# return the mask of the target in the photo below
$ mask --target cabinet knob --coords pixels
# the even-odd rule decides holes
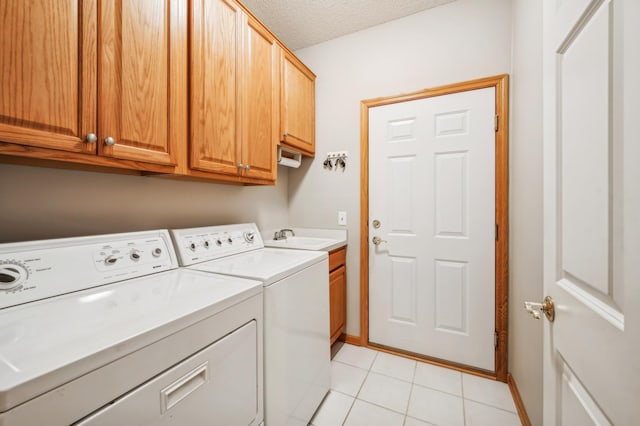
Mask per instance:
[[[104,139],[104,144],[108,146],[113,146],[117,143],[116,142],[114,138],[109,136]]]
[[[96,143],[98,139],[96,134],[92,133],[88,133],[86,136],[86,140],[85,138],[86,143],[92,143],[90,144]]]
[[[249,171],[251,167],[249,166],[251,165],[247,165],[244,167],[246,171]]]
[[[242,170],[243,169],[246,167],[241,163],[238,165],[238,169]]]

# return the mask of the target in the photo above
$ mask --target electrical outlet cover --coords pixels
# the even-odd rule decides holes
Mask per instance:
[[[346,211],[339,211],[338,214],[338,225],[341,225],[346,226],[347,224],[347,215]]]

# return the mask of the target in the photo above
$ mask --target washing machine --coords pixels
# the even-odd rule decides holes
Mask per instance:
[[[328,256],[326,252],[269,248],[265,248],[255,223],[238,224],[175,230],[171,231],[180,265],[194,270],[260,281],[264,288],[264,346],[265,426],[306,426],[330,388],[330,366]]]

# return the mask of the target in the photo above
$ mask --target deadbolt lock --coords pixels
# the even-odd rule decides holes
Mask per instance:
[[[373,228],[378,229],[380,228],[381,224],[381,222],[380,221],[376,219],[377,220],[373,220],[372,224]]]

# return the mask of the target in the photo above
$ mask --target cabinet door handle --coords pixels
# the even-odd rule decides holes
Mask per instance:
[[[104,144],[108,146],[114,146],[116,143],[115,139],[112,137],[109,136],[104,139]]]
[[[251,167],[250,165],[247,165],[244,167],[246,171],[249,171]]]

